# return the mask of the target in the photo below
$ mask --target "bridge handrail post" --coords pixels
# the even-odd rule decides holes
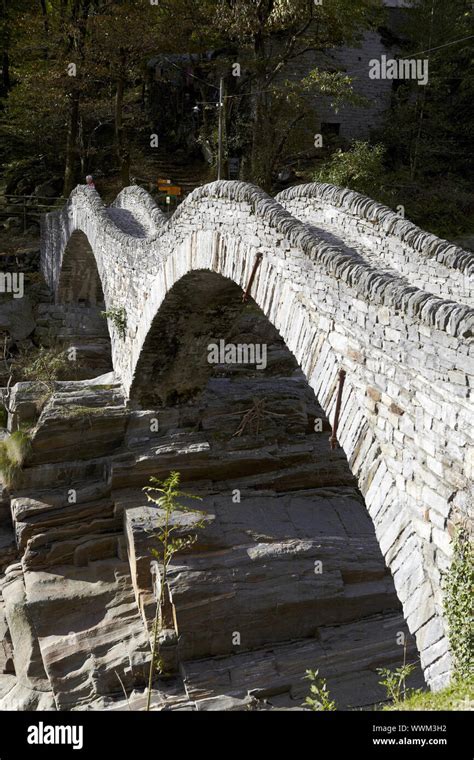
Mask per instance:
[[[338,427],[342,395],[346,373],[345,369],[339,369],[339,375],[338,386],[336,404],[333,428],[332,433],[329,439],[330,443],[331,449],[334,450],[338,444],[337,437],[337,431]]]
[[[251,272],[247,286],[242,296],[242,302],[247,302],[250,295],[251,288],[258,268],[264,255],[260,251],[256,255],[255,261]]]

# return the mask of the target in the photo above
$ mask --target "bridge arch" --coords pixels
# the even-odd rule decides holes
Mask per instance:
[[[253,298],[292,352],[326,414],[333,419],[338,371],[342,366],[347,373],[338,437],[364,497],[382,552],[391,571],[410,631],[415,634],[427,682],[435,689],[446,682],[451,665],[442,610],[441,578],[450,561],[449,528],[465,508],[472,477],[474,446],[468,430],[472,409],[468,398],[474,369],[468,346],[474,331],[474,312],[467,306],[448,301],[408,284],[403,278],[371,265],[357,249],[331,246],[307,223],[301,222],[257,188],[246,184],[220,182],[197,189],[180,207],[169,222],[154,216],[156,228],[140,238],[114,225],[97,195],[79,187],[72,195],[67,210],[46,219],[43,238],[43,271],[56,292],[65,241],[78,227],[88,234],[100,274],[106,305],[127,308],[127,330],[123,338],[111,327],[114,365],[128,394],[140,387],[140,376],[152,352],[158,316],[174,286],[184,277],[203,270],[219,275],[245,289],[257,254],[264,255],[252,288]],[[137,189],[135,203],[141,204],[143,192]],[[126,210],[134,208],[131,191]]]
[[[415,634],[426,679],[430,682],[429,664],[434,651],[436,664],[440,649],[447,661],[449,654],[442,624],[442,601],[439,587],[432,583],[430,549],[424,545],[414,526],[412,506],[407,495],[411,474],[407,478],[408,482],[401,487],[401,475],[394,467],[394,446],[386,443],[377,428],[380,412],[393,417],[396,425],[406,413],[393,402],[382,402],[382,393],[376,384],[372,386],[365,375],[367,351],[353,335],[338,331],[324,313],[310,309],[289,281],[282,287],[280,273],[266,261],[260,268],[254,283],[253,296],[257,305],[278,331],[300,367],[327,417],[332,421],[334,417],[339,368],[344,368],[347,373],[338,432],[338,439],[357,482],[374,525],[376,536],[392,576],[410,631]],[[176,256],[181,265],[168,269],[165,278],[168,295],[194,272],[203,270],[203,251],[207,252],[208,273],[214,272],[232,281],[241,288],[245,287],[253,259],[253,250],[217,234],[210,237],[208,233],[194,232],[189,246],[199,257],[199,268],[192,265],[192,256]],[[131,386],[132,400],[143,368],[153,351],[152,345],[160,331],[154,327],[160,323],[160,310],[166,305],[166,295],[161,288],[162,296],[143,343]],[[445,663],[446,669],[441,677],[430,679],[434,687],[444,682],[449,665]],[[159,292],[158,282],[152,292]],[[162,284],[164,279],[161,274],[158,281]]]
[[[57,303],[66,304],[73,304],[105,308],[105,302],[102,284],[94,254],[86,234],[77,228],[71,235],[65,248],[61,267],[56,296]]]

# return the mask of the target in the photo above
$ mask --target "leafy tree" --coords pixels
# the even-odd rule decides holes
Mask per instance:
[[[143,76],[144,64],[155,43],[156,17],[152,6],[139,0],[52,0],[40,6],[30,4],[16,16],[17,34],[10,48],[14,57],[15,86],[8,91],[4,129],[12,142],[14,137],[22,142],[24,155],[45,154],[49,165],[64,165],[64,194],[68,195],[79,176],[79,168],[84,175],[90,153],[90,139],[97,127],[110,122],[114,124],[115,148],[123,183],[128,184],[129,154],[124,113],[127,86]]]
[[[12,69],[14,86],[6,88],[6,130],[11,145],[20,141],[24,155],[44,155],[48,164],[64,168],[64,195],[68,193],[93,157],[94,134],[104,123],[113,127],[116,160],[123,185],[129,182],[130,153],[136,133],[144,134],[147,118],[143,95],[148,75],[146,64],[152,54],[186,53],[190,56],[187,70],[201,95],[202,138],[215,145],[218,76],[226,77],[227,135],[231,149],[243,157],[243,176],[270,188],[273,171],[286,151],[297,146],[301,138],[306,145],[313,145],[313,94],[331,95],[335,102],[352,96],[349,78],[340,72],[326,72],[316,68],[300,82],[289,76],[290,67],[299,57],[343,44],[356,44],[363,30],[375,24],[378,0],[335,0],[317,7],[312,0],[162,0],[156,7],[142,0],[50,0],[38,3],[26,0],[24,5],[13,3],[11,13],[17,31],[11,36],[12,22],[6,25],[1,39],[13,66],[3,69],[7,80]],[[242,76],[231,76],[233,62],[241,64]],[[18,156],[18,145],[11,151]]]
[[[89,14],[96,5],[92,0],[52,0],[41,4],[39,11],[36,5],[28,5],[17,19],[17,35],[11,49],[13,57],[13,71],[16,83],[9,93],[6,103],[6,132],[21,137],[27,154],[46,154],[50,163],[57,164],[57,153],[64,164],[64,192],[68,194],[76,178],[78,151],[77,147],[80,123],[80,97],[88,81],[82,65],[86,57],[87,21]]]
[[[428,84],[421,86],[414,80],[397,80],[393,82],[392,102],[381,128],[373,131],[370,143],[357,141],[347,149],[337,151],[315,176],[315,180],[344,185],[369,195],[393,208],[402,205],[408,218],[421,226],[443,236],[452,236],[472,227],[474,200],[471,178],[473,169],[472,142],[472,125],[474,118],[474,77],[472,73],[472,40],[466,38],[473,34],[471,3],[466,0],[412,0],[411,6],[404,11],[404,21],[399,30],[400,57],[428,59]]]
[[[294,131],[313,111],[312,97],[316,94],[333,96],[335,102],[352,96],[350,79],[339,72],[328,72],[315,67],[300,83],[289,77],[289,71],[293,63],[306,54],[325,51],[343,44],[357,44],[363,31],[376,23],[378,0],[362,0],[356,4],[349,0],[338,0],[318,6],[310,0],[219,0],[214,23],[218,25],[224,43],[238,51],[238,59],[244,74],[238,81],[234,97],[238,108],[244,107],[243,97],[249,98],[248,116],[242,140],[244,151],[248,153],[246,177],[269,190],[274,169]],[[308,124],[306,140],[315,132]]]
[[[124,0],[107,4],[102,11],[91,18],[89,26],[89,38],[90,55],[94,62],[98,79],[106,98],[110,101],[110,92],[114,92],[113,101],[113,118],[116,150],[122,187],[130,184],[130,143],[127,126],[133,131],[134,122],[144,121],[143,103],[132,99],[127,101],[127,88],[134,85],[139,79],[144,80],[146,59],[160,46],[160,15],[155,12],[155,8],[142,0]]]
[[[292,67],[317,55],[322,62],[326,51],[345,45],[357,45],[364,31],[376,27],[381,21],[379,0],[332,0],[316,6],[313,0],[161,0],[157,6],[141,0],[0,0],[6,10],[0,28],[3,61],[1,90],[3,163],[27,161],[40,158],[49,170],[64,175],[64,194],[95,164],[119,173],[122,185],[128,184],[133,157],[149,155],[150,115],[145,99],[152,75],[149,57],[179,52],[188,55],[187,63],[177,64],[182,76],[191,77],[198,95],[200,139],[217,152],[217,86],[220,75],[225,78],[226,142],[229,154],[241,157],[241,176],[270,190],[276,169],[296,155],[314,156],[314,98],[329,96],[335,106],[346,100],[359,103],[352,90],[351,79],[344,72],[315,67],[298,81]],[[370,152],[374,182],[353,173],[346,180],[392,206],[403,204],[410,219],[441,232],[463,228],[472,212],[472,193],[469,183],[473,165],[471,149],[474,90],[469,36],[472,32],[471,0],[413,0],[400,41],[402,55],[429,57],[429,84],[423,87],[414,82],[395,82],[392,107],[383,129],[373,135],[374,147]],[[340,153],[325,172],[335,173],[362,166],[363,149],[356,146],[345,159]],[[383,176],[376,149],[379,143],[385,147]],[[175,118],[181,141],[189,121]],[[170,120],[171,104],[164,103],[162,120]],[[109,129],[108,145],[101,148],[98,135],[104,134]],[[234,63],[240,64],[240,76],[231,75]],[[69,64],[76,64],[75,76],[70,76]],[[442,175],[443,183],[432,183]]]
[[[10,90],[12,85],[11,74],[11,62],[10,58],[12,45],[17,35],[16,24],[23,8],[27,7],[32,5],[33,0],[1,0],[0,5],[0,44],[2,60],[1,66],[2,70],[0,89],[0,97],[5,97]]]

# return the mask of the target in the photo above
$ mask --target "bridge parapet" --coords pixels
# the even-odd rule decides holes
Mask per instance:
[[[325,183],[312,183],[292,187],[276,196],[277,200],[297,218],[334,231],[349,242],[356,241],[374,254],[374,259],[379,260],[381,265],[395,269],[411,284],[440,296],[474,306],[474,254],[424,231],[389,208],[365,196],[348,189]]]

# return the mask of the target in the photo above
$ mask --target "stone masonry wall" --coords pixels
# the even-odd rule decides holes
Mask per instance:
[[[315,225],[330,226],[350,238],[356,238],[361,246],[366,245],[383,264],[393,268],[405,277],[410,284],[438,295],[474,306],[474,254],[463,250],[457,246],[424,231],[409,221],[400,217],[389,208],[365,196],[345,188],[323,183],[313,183],[289,188],[275,197],[290,213],[303,221],[308,221]]]
[[[410,631],[415,634],[427,682],[436,689],[446,682],[451,666],[442,611],[441,578],[450,561],[450,529],[456,518],[467,511],[474,465],[473,409],[468,397],[474,381],[474,359],[469,351],[474,327],[474,311],[465,305],[446,301],[408,284],[402,276],[375,267],[351,246],[333,246],[256,187],[238,182],[217,182],[197,189],[186,199],[168,222],[157,216],[137,235],[136,219],[143,218],[143,207],[150,207],[148,195],[138,188],[127,189],[126,217],[112,219],[96,193],[80,186],[73,192],[65,209],[45,216],[42,239],[42,267],[46,279],[57,294],[61,289],[61,266],[69,238],[77,228],[86,234],[94,254],[107,309],[123,307],[128,317],[124,340],[110,323],[113,363],[128,395],[134,396],[134,376],[139,376],[143,345],[167,293],[182,276],[197,269],[212,270],[245,288],[257,253],[264,255],[252,288],[253,298],[280,333],[305,374],[327,416],[333,420],[338,371],[342,366],[347,372],[338,437],[363,494],[385,560],[391,571]],[[135,235],[124,233],[130,213]]]
[[[359,104],[343,101],[335,106],[332,97],[319,94],[310,95],[309,99],[314,110],[314,133],[320,133],[323,124],[340,124],[339,133],[342,138],[351,139],[367,139],[371,130],[379,126],[390,103],[392,88],[391,80],[369,78],[369,60],[380,59],[381,55],[393,56],[393,50],[385,46],[378,32],[368,31],[362,37],[359,46],[330,49],[322,53],[318,51],[308,52],[293,60],[290,71],[280,78],[282,86],[285,78],[298,82],[316,68],[334,70],[351,77],[353,93],[364,100]]]

